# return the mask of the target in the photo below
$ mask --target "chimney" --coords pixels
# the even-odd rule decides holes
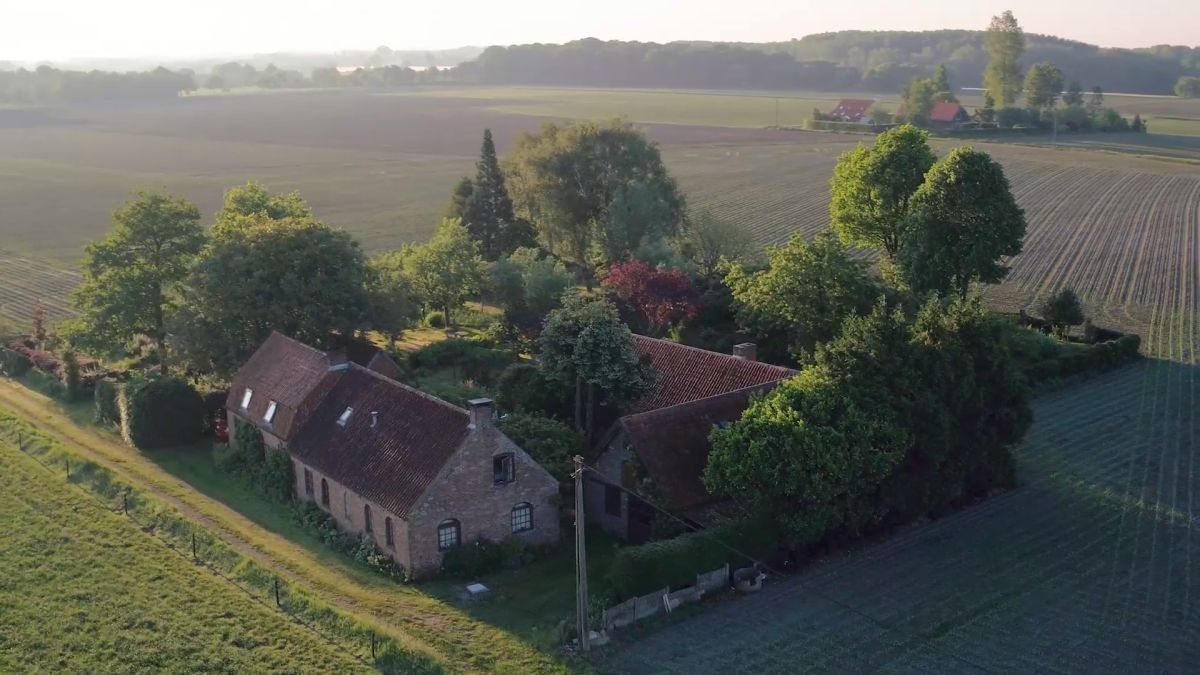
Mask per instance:
[[[735,345],[732,351],[732,355],[737,358],[749,361],[757,361],[756,348],[756,344],[747,342]]]
[[[376,428],[378,423],[378,417],[379,413],[376,411],[371,411],[371,415],[370,428]]]
[[[491,427],[494,408],[494,403],[492,399],[486,398],[479,398],[468,401],[470,413],[469,429],[481,429]]]

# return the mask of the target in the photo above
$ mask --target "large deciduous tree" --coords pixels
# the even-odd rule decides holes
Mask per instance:
[[[497,156],[490,129],[485,129],[476,176],[464,200],[461,218],[472,238],[479,243],[481,255],[487,260],[495,260],[517,248],[534,244],[534,233],[529,222],[514,217],[514,209]],[[461,186],[456,188],[455,199],[464,191]]]
[[[955,292],[965,297],[972,282],[997,283],[1009,272],[1002,259],[1021,253],[1026,224],[1023,210],[1017,205],[1001,166],[986,153],[964,147],[955,149],[933,167],[912,198],[910,206],[913,225],[907,234],[902,257],[905,281],[918,291]]]
[[[1054,108],[1057,103],[1058,98],[1064,87],[1064,75],[1058,67],[1051,63],[1046,62],[1032,66],[1026,75],[1024,83],[1024,90],[1026,105],[1031,108],[1038,109],[1047,109]]]
[[[506,166],[517,214],[530,220],[537,228],[540,240],[549,250],[575,266],[590,284],[593,263],[605,264],[631,255],[643,241],[675,234],[684,218],[684,198],[664,166],[657,146],[626,122],[616,121],[603,125],[588,121],[562,125],[545,123],[537,134],[521,136]]]
[[[933,81],[925,78],[913,78],[903,89],[902,96],[905,118],[913,124],[923,126],[928,124],[933,109],[936,103],[937,88]]]
[[[234,187],[226,191],[222,208],[217,212],[213,232],[214,236],[221,237],[231,230],[250,226],[270,220],[284,220],[313,221],[314,217],[311,209],[296,191],[284,194],[271,195],[265,186],[255,181],[249,181],[243,186]]]
[[[637,259],[632,259],[627,262],[613,265],[601,284],[635,312],[648,334],[661,336],[672,326],[695,317],[699,309],[699,295],[690,277],[678,269],[657,269]]]
[[[479,254],[479,245],[471,237],[460,221],[453,219],[443,219],[433,237],[426,243],[411,247],[405,259],[408,274],[419,296],[432,306],[444,312],[447,324],[452,324],[454,311],[479,290],[483,275],[483,262]]]
[[[370,300],[366,288],[366,261],[356,241],[348,234],[309,220],[287,218],[280,220],[264,218],[251,226],[234,230],[213,241],[201,254],[189,284],[186,312],[180,314],[179,337],[195,367],[227,373],[239,366],[273,330],[279,330],[303,342],[326,347],[333,333],[348,335],[364,323]]]
[[[594,436],[594,416],[597,403],[616,408],[643,397],[654,386],[655,376],[652,370],[641,362],[634,346],[629,328],[620,321],[616,308],[606,299],[569,294],[564,300],[564,306],[548,314],[538,341],[538,354],[544,373],[549,380],[575,388],[575,426],[591,441]]]
[[[680,247],[685,255],[692,261],[701,276],[711,278],[719,273],[723,265],[744,262],[754,254],[754,242],[750,235],[738,223],[716,217],[711,211],[702,211],[698,216],[694,216],[688,220],[681,238]]]
[[[834,233],[826,230],[807,244],[798,232],[785,246],[768,249],[769,264],[765,270],[749,273],[739,266],[732,267],[725,280],[732,292],[739,323],[761,335],[782,334],[793,352],[810,352],[816,345],[837,336],[846,317],[868,310],[881,291],[867,274],[865,264],[851,257]]]
[[[831,182],[830,213],[833,227],[843,242],[853,246],[882,249],[889,262],[895,262],[910,224],[909,201],[937,159],[928,145],[928,133],[907,124],[881,133],[873,147],[860,146],[839,158]]]
[[[114,212],[112,229],[104,239],[85,248],[83,266],[83,282],[73,298],[80,315],[71,329],[72,340],[100,353],[113,353],[135,336],[144,335],[155,341],[165,369],[164,347],[167,321],[178,304],[180,287],[193,261],[203,246],[204,236],[198,207],[184,199],[155,193],[141,192]]]
[[[489,270],[489,277],[491,294],[504,310],[506,322],[526,332],[536,332],[547,314],[561,305],[562,294],[573,282],[571,275],[562,264],[537,249],[520,248],[494,263]]]
[[[410,328],[420,316],[423,300],[419,295],[406,267],[406,259],[410,248],[381,254],[368,262],[367,289],[370,309],[367,324],[390,338],[393,345],[406,328]]]
[[[989,59],[984,75],[984,86],[1000,108],[1013,106],[1022,87],[1022,73],[1021,58],[1025,49],[1025,38],[1022,30],[1011,11],[1005,11],[1002,15],[993,17],[987,30],[985,46]]]

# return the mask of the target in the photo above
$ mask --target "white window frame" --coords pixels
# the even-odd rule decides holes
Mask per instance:
[[[438,525],[437,532],[437,536],[438,550],[442,552],[451,550],[461,545],[461,523],[455,519],[447,519]],[[448,532],[453,532],[453,541],[446,545],[442,544],[450,537],[443,537],[443,531]]]
[[[247,387],[244,391],[240,406],[241,410],[247,410],[252,399],[253,395],[253,390]]]
[[[519,533],[534,530],[533,511],[532,503],[523,502],[514,506],[511,511],[511,529],[513,533]],[[524,512],[528,516],[520,518],[525,526],[518,529],[518,511]]]
[[[354,411],[353,407],[347,407],[343,413],[338,417],[337,424],[342,427],[346,427]]]
[[[263,418],[265,422],[269,424],[272,423],[274,418],[277,411],[277,401],[271,400],[265,413]]]

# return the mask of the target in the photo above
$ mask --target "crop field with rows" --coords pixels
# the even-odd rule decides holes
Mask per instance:
[[[14,323],[27,324],[32,318],[34,309],[39,302],[45,307],[47,318],[52,321],[66,318],[72,314],[69,298],[73,290],[78,286],[81,277],[78,273],[53,266],[32,258],[0,250],[0,316]]]

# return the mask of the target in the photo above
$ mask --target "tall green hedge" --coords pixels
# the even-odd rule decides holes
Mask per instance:
[[[31,362],[27,356],[11,349],[5,348],[0,348],[0,365],[2,365],[4,373],[11,377],[20,377],[27,373],[31,366]]]
[[[205,408],[201,396],[185,381],[168,377],[145,377],[132,380],[121,389],[119,404],[123,435],[128,443],[140,449],[151,449],[186,444],[198,440],[204,433]]]
[[[609,570],[609,584],[619,599],[625,599],[666,587],[681,587],[694,584],[696,574],[713,570],[728,562],[735,564],[749,564],[747,556],[760,561],[769,558],[776,550],[780,540],[777,530],[765,519],[753,519],[682,535],[676,538],[623,548],[617,552]]]
[[[94,421],[99,424],[114,425],[120,422],[120,411],[118,403],[118,385],[111,379],[101,379],[96,381],[93,393],[95,409]]]

